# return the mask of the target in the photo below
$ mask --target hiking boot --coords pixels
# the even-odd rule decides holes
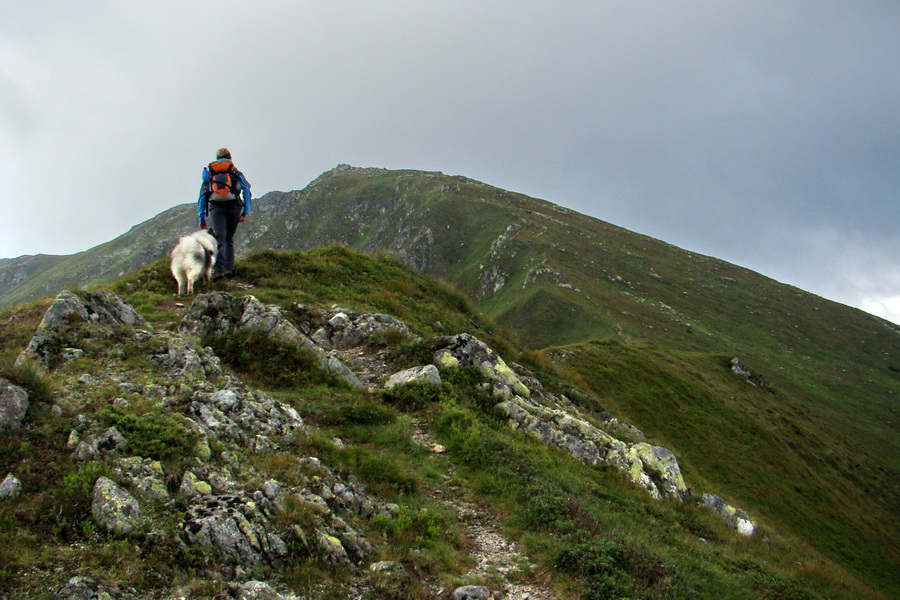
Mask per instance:
[[[225,278],[228,274],[224,272],[217,272],[212,275],[211,280],[212,281],[214,282]]]

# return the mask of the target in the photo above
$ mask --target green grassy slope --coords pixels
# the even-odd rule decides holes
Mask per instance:
[[[322,175],[302,191],[267,194],[256,201],[254,214],[239,235],[240,250],[306,248],[336,243],[367,252],[385,251],[424,272],[452,283],[474,300],[497,323],[515,333],[524,347],[537,348],[610,340],[645,355],[646,362],[627,377],[651,380],[662,355],[688,367],[699,360],[703,373],[726,358],[737,357],[773,382],[777,394],[747,414],[732,410],[737,428],[746,425],[747,435],[716,437],[705,420],[690,421],[666,403],[665,380],[644,396],[620,391],[608,397],[650,435],[666,440],[702,478],[727,477],[729,481],[746,480],[731,491],[737,504],[756,507],[762,516],[802,534],[807,541],[880,586],[898,567],[896,506],[900,505],[894,481],[900,479],[900,438],[896,433],[896,415],[900,393],[900,328],[852,308],[829,301],[729,263],[690,252],[546,202],[463,178],[434,173],[341,167]],[[758,432],[779,441],[767,451],[781,450],[776,498],[764,499],[769,473],[761,467],[747,468],[748,458],[727,470],[700,441],[725,447],[726,455],[751,457],[756,449],[749,440]],[[584,360],[574,364],[597,395],[616,385],[617,373],[598,379],[596,365],[613,359],[589,345],[572,351]],[[704,384],[691,393],[713,415],[732,391]]]
[[[454,516],[441,507],[439,498],[449,495],[477,498],[502,520],[507,533],[521,542],[537,566],[532,576],[550,582],[559,598],[722,598],[747,599],[888,598],[895,591],[890,582],[858,568],[852,555],[836,563],[826,543],[821,552],[807,544],[817,533],[803,528],[802,514],[822,511],[808,526],[827,528],[836,510],[820,502],[844,503],[845,497],[809,498],[795,489],[818,491],[818,482],[787,481],[789,475],[807,473],[806,452],[790,453],[818,432],[799,412],[797,432],[778,420],[786,403],[799,410],[777,385],[775,396],[733,376],[723,365],[728,355],[702,354],[610,340],[553,350],[562,367],[518,345],[462,295],[444,284],[411,271],[392,258],[363,256],[339,247],[307,252],[259,252],[238,263],[236,282],[216,282],[210,289],[250,292],[301,320],[307,307],[337,304],[353,309],[388,312],[407,321],[418,336],[467,331],[489,342],[501,354],[534,370],[549,389],[567,393],[578,390],[593,392],[597,402],[573,393],[589,408],[613,407],[644,425],[654,442],[676,444],[689,486],[719,492],[756,512],[763,528],[757,538],[743,539],[694,502],[654,501],[613,469],[594,469],[507,426],[496,414],[473,372],[442,372],[446,384],[438,390],[415,386],[389,394],[349,389],[321,380],[274,380],[268,376],[277,369],[259,349],[247,348],[233,368],[253,385],[296,407],[311,428],[310,436],[285,452],[246,457],[255,478],[291,479],[296,456],[319,456],[362,479],[370,489],[401,507],[397,518],[365,524],[378,560],[398,560],[410,574],[408,578],[366,581],[377,598],[424,598],[423,579],[458,585],[470,567]],[[0,584],[19,590],[52,582],[57,566],[71,567],[150,594],[175,581],[199,598],[224,593],[221,582],[203,582],[197,556],[170,552],[156,537],[124,542],[97,533],[91,525],[88,491],[93,477],[110,469],[102,461],[80,468],[72,463],[65,445],[73,415],[37,410],[30,413],[24,429],[0,438],[0,472],[15,471],[30,492],[0,516]],[[185,308],[174,303],[165,261],[110,286],[160,329],[173,329]],[[320,564],[287,565],[282,573],[260,572],[311,598],[345,597],[348,573]],[[11,363],[36,327],[46,303],[0,311],[3,374],[23,378]],[[428,344],[383,340],[376,349],[398,364],[430,359]],[[447,454],[430,454],[410,442],[411,423],[418,423],[448,448]],[[109,415],[114,396],[85,392],[78,402],[99,415]],[[54,386],[77,386],[80,363],[57,374],[43,400],[51,402]],[[161,455],[166,471],[183,468],[175,458]],[[870,558],[887,568],[891,561],[873,547]],[[769,415],[776,422],[769,428],[747,414]],[[772,480],[771,494],[751,483],[767,477]],[[873,591],[853,574],[857,571],[882,591]],[[857,507],[878,514],[878,501]],[[347,445],[339,450],[330,440],[338,435]],[[798,511],[801,521],[792,521],[786,506]],[[685,441],[685,430],[704,437]],[[127,360],[127,347],[117,358]]]

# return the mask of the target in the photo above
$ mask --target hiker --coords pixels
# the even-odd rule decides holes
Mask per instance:
[[[212,281],[234,275],[234,245],[233,240],[238,224],[244,222],[249,215],[251,198],[250,185],[244,175],[234,167],[228,148],[220,148],[217,152],[215,161],[211,163],[202,171],[202,183],[198,203],[198,217],[200,229],[211,227],[217,240],[219,248]]]

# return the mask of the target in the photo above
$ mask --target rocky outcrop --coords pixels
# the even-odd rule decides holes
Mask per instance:
[[[27,392],[22,388],[14,384],[3,378],[0,378],[0,431],[16,429],[20,427],[23,421],[29,405],[28,396]]]
[[[224,388],[213,391],[200,390],[194,393],[188,415],[203,435],[233,442],[250,448],[255,451],[278,450],[281,444],[288,443],[305,431],[302,419],[295,409],[288,405],[276,401],[263,392],[254,390],[239,382],[233,381]]]
[[[331,372],[356,387],[364,387],[350,369],[336,358],[328,356],[324,351],[306,336],[286,317],[278,306],[261,304],[253,295],[239,297],[223,292],[198,295],[178,328],[181,333],[201,339],[210,335],[228,335],[240,329],[261,333],[281,342],[292,344],[312,354],[321,367]]]
[[[97,460],[105,455],[113,453],[121,453],[126,448],[127,444],[126,440],[115,427],[110,427],[101,434],[91,435],[78,443],[73,454],[73,459],[77,461]]]
[[[71,348],[64,347],[62,334],[68,326],[79,322],[98,325],[108,330],[116,330],[137,328],[152,329],[143,318],[128,304],[111,292],[91,292],[80,296],[64,289],[56,298],[45,314],[35,335],[20,356],[19,360],[31,359],[35,360],[45,367],[49,367],[72,355]]]
[[[461,334],[454,336],[438,338],[437,343],[439,348],[434,354],[434,365],[443,368],[454,368],[472,366],[478,368],[493,387],[493,393],[502,398],[509,398],[516,396],[529,397],[531,392],[528,388],[499,355],[492,350],[482,341],[469,334]]]
[[[327,350],[332,349],[345,349],[359,346],[374,334],[392,330],[411,335],[409,328],[406,324],[389,315],[374,313],[369,313],[354,315],[348,315],[345,311],[340,311],[329,319],[324,325],[313,333],[312,340],[321,347]]]
[[[540,389],[530,390],[516,373],[494,352],[483,342],[467,333],[443,339],[445,343],[434,355],[435,363],[445,368],[473,366],[479,369],[491,386],[492,393],[500,400],[495,409],[508,418],[512,427],[531,433],[545,443],[562,448],[578,459],[592,465],[612,465],[617,467],[631,480],[645,489],[655,498],[684,498],[688,492],[674,454],[667,449],[645,443],[627,443],[615,438],[587,420],[570,403],[563,409],[561,399],[545,393]],[[526,380],[537,380],[526,375]]]
[[[745,365],[739,358],[736,357],[731,359],[729,364],[732,372],[740,377],[744,378],[747,382],[756,387],[771,390],[773,386],[769,380],[764,376],[756,374]]]

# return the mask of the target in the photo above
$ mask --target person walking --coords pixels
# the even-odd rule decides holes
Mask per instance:
[[[226,148],[220,148],[216,154],[216,160],[203,169],[202,182],[198,203],[198,218],[200,229],[211,228],[218,243],[218,252],[212,279],[216,280],[234,275],[234,237],[238,224],[243,222],[249,217],[251,200],[250,185],[245,176],[234,167],[230,151]]]

